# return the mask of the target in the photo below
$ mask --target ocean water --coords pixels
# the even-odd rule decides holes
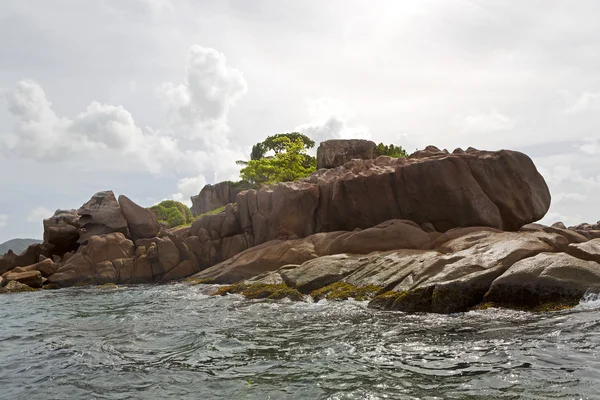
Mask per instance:
[[[496,309],[448,315],[422,314],[418,315],[370,310],[363,301],[330,302],[248,301],[237,295],[218,297],[207,296],[215,287],[177,285],[124,287],[116,289],[77,288],[0,296],[0,399],[408,399],[600,399],[600,301],[589,297],[573,310],[539,314]]]

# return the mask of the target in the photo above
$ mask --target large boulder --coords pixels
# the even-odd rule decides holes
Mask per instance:
[[[349,232],[342,231],[319,233],[300,239],[282,241],[275,240],[244,250],[225,261],[206,269],[194,276],[203,279],[210,279],[220,283],[234,283],[251,278],[264,273],[278,270],[280,267],[291,264],[301,264],[309,260],[319,257],[346,253],[353,254],[366,254],[377,251],[384,251],[396,249],[425,249],[430,247],[430,239],[428,234],[415,224],[409,221],[391,220],[368,229]],[[208,240],[201,242],[199,237],[193,236],[185,240],[203,264],[205,254],[209,253],[213,248]],[[333,257],[332,261],[340,259]]]
[[[156,218],[155,214],[151,211],[136,204],[127,197],[123,195],[119,195],[118,201],[121,211],[126,221],[131,237],[134,241],[139,239],[156,237],[159,233],[160,227]]]
[[[104,191],[97,193],[76,212],[80,215],[79,222],[81,233],[78,242],[82,244],[86,243],[92,236],[108,234],[117,232],[122,233],[125,237],[129,237],[129,232],[127,222],[121,211],[119,204],[112,191]]]
[[[335,169],[319,171],[304,181],[317,183],[319,190],[319,204],[314,217],[316,231],[351,230],[357,227],[366,228],[390,219],[408,219],[418,224],[431,223],[437,231],[443,232],[456,227],[484,226],[505,230],[517,230],[523,225],[542,218],[548,209],[550,202],[550,195],[544,180],[528,157],[521,153],[509,151],[490,152],[474,151],[462,154],[448,154],[443,152],[426,158],[397,159],[379,157],[375,160],[355,160]],[[494,191],[494,184],[504,189]],[[490,171],[490,177],[484,173],[487,167]]]
[[[391,248],[423,248],[436,238],[436,247],[464,232],[443,233],[459,228],[478,230],[513,231],[544,216],[550,204],[550,195],[544,180],[528,157],[522,153],[510,151],[489,152],[472,149],[451,153],[430,147],[407,158],[394,158],[381,156],[373,160],[354,159],[336,168],[319,170],[305,179],[243,191],[237,195],[235,205],[229,205],[219,214],[203,216],[193,223],[187,234],[193,249],[203,267],[209,267],[251,247],[274,240],[295,240],[319,233],[372,228],[391,220],[403,220],[412,222],[389,227],[379,232],[364,232],[375,236],[367,240],[354,240],[357,249],[382,240],[388,240]],[[394,244],[388,231],[398,228],[414,231],[415,235],[404,235],[403,239],[414,243]],[[351,234],[337,242],[352,239]],[[495,190],[495,185],[503,190]]]
[[[41,288],[43,283],[43,279],[42,274],[38,271],[25,271],[23,272],[9,272],[5,277],[6,281],[10,283],[11,281],[15,281],[33,288]]]
[[[493,282],[486,296],[486,301],[508,306],[525,307],[532,307],[549,302],[569,304],[577,304],[586,292],[600,292],[600,264],[593,261],[582,260],[565,253],[543,253],[530,258],[525,259],[516,263]]]
[[[567,228],[576,232],[590,239],[600,238],[600,220],[594,224],[584,223],[577,225]]]
[[[39,271],[43,277],[47,278],[51,275],[57,271],[58,265],[53,262],[53,260],[47,258],[35,264],[33,264],[22,268],[27,271]]]
[[[584,260],[593,261],[600,263],[600,238],[596,238],[583,243],[571,243],[566,250],[566,252],[576,257]]]
[[[52,217],[43,220],[44,234],[43,236],[45,244],[52,246],[52,253],[62,257],[65,253],[76,250],[79,246],[80,231],[79,216],[76,210],[56,210]]]
[[[119,259],[130,258],[134,257],[134,244],[121,233],[113,233],[99,236],[93,236],[89,239],[87,244],[79,248],[77,252],[66,260],[56,271],[56,272],[48,277],[48,282],[56,284],[60,286],[70,286],[79,282],[92,283],[99,282],[106,283],[106,277],[108,275],[105,270],[107,265],[102,263]],[[99,279],[97,266],[99,265],[102,272]]]
[[[256,186],[246,182],[237,182],[225,181],[213,185],[209,184],[203,187],[199,194],[191,197],[192,204],[191,211],[194,216],[197,216],[206,213],[235,202],[237,194],[245,190],[253,188]]]
[[[221,263],[204,270],[193,276],[200,279],[207,279],[217,283],[233,283],[245,280],[266,272],[274,271],[287,264],[301,264],[306,261],[317,257],[314,247],[314,243],[311,240],[303,239],[298,240],[280,241],[272,241],[256,246],[244,251]]]
[[[321,142],[317,150],[317,169],[326,168],[334,168],[340,166],[353,159],[372,159],[376,157],[376,144],[372,141],[356,139],[345,140],[343,139],[334,139]]]
[[[36,290],[27,285],[19,282],[17,281],[11,281],[3,287],[0,287],[0,293],[11,293],[28,292]]]

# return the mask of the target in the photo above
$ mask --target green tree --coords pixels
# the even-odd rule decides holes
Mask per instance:
[[[297,140],[301,141],[304,149],[309,149],[315,147],[315,142],[305,135],[298,132],[292,132],[290,133],[286,133],[273,135],[266,138],[262,143],[264,147],[267,151],[272,150],[277,154],[285,150],[286,150],[286,141],[279,140],[282,138],[286,138],[292,141],[296,141]]]
[[[193,222],[193,217],[190,209],[186,205],[174,200],[166,200],[158,204],[149,208],[156,216],[159,222],[168,226],[169,228],[178,226]]]
[[[384,155],[396,158],[404,158],[408,156],[408,153],[400,146],[396,146],[392,144],[388,145],[383,145],[385,144],[381,143],[376,146],[376,152],[378,156]]]
[[[298,132],[292,132],[290,133],[276,134],[268,137],[263,141],[258,143],[253,146],[250,156],[250,160],[259,160],[265,158],[268,151],[273,151],[276,155],[286,150],[284,142],[278,139],[285,138],[293,141],[297,140],[301,141],[305,150],[315,147],[315,142],[307,136]],[[237,160],[236,164],[244,166],[248,165],[248,161],[242,160]]]
[[[273,138],[270,145],[274,151],[275,147],[278,150],[273,157],[267,157],[257,160],[250,160],[245,167],[241,169],[240,174],[241,179],[256,184],[270,184],[280,182],[293,181],[308,176],[316,170],[316,159],[306,154],[306,142],[298,137],[292,139],[284,135],[280,135],[279,137]]]

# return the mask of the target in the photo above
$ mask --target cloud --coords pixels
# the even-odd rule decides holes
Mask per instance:
[[[566,216],[557,212],[549,212],[539,221],[537,221],[541,224],[546,225],[551,225],[554,223],[559,222],[568,223],[569,221],[573,222],[573,219]]]
[[[473,114],[465,117],[464,116],[463,123],[464,130],[468,132],[486,132],[507,131],[513,129],[515,126],[515,121],[511,118],[502,114],[495,110],[488,113]]]
[[[173,200],[179,201],[191,207],[191,202],[190,197],[198,194],[202,188],[206,185],[206,178],[202,175],[198,175],[200,176],[189,178],[184,178],[179,180],[177,186],[179,192],[172,195]]]
[[[227,129],[227,115],[236,102],[248,91],[247,84],[241,72],[237,69],[230,67],[227,63],[225,55],[212,48],[207,48],[198,45],[194,45],[189,49],[185,80],[183,84],[176,85],[171,82],[163,83],[159,90],[166,104],[173,122],[191,126],[202,125],[213,129],[216,128]]]
[[[581,113],[590,110],[595,110],[600,109],[600,93],[596,93],[584,92],[580,96],[576,101],[566,108],[565,113],[572,115]]]
[[[123,107],[93,101],[87,108],[73,119],[57,116],[42,87],[32,80],[21,80],[6,96],[9,111],[19,120],[12,133],[0,135],[0,144],[4,145],[4,152],[24,158],[30,158],[48,162],[58,162],[68,159],[72,156],[101,159],[104,151],[110,151],[142,164],[149,171],[155,173],[159,172],[163,164],[178,156],[177,144],[173,138],[149,132],[145,133],[135,122],[131,113]]]
[[[299,125],[294,130],[302,133],[308,136],[318,144],[319,142],[330,139],[351,138],[370,138],[371,136],[366,127],[361,125],[357,125],[352,122],[355,112],[342,101],[338,99],[325,97],[321,97],[313,100],[308,101],[308,111],[310,122]]]
[[[584,202],[588,200],[588,196],[577,193],[569,193],[561,192],[552,196],[552,203],[554,204],[558,204],[562,202]]]
[[[588,155],[594,156],[595,155],[600,155],[600,139],[596,138],[587,138],[589,139],[584,139],[584,143],[578,147],[582,152]]]
[[[0,214],[0,228],[2,228],[6,226],[7,225],[8,217],[6,214]]]
[[[54,212],[42,206],[41,206],[32,210],[29,214],[27,218],[28,223],[29,222],[40,222],[47,218],[51,217],[54,213]]]

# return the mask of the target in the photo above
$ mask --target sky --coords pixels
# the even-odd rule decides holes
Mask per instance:
[[[561,221],[568,225],[600,220],[600,173],[600,2],[593,0],[564,1],[548,0],[427,0],[417,1],[287,0],[34,0],[24,1],[0,0],[0,242],[16,237],[42,238],[42,221],[58,209],[77,209],[99,190],[113,190],[147,207],[169,198],[186,202],[206,184],[238,177],[239,169],[234,160],[247,159],[252,145],[275,133],[301,131],[318,142],[330,138],[367,138],[379,142],[399,144],[410,152],[431,144],[448,149],[472,147],[489,150],[510,149],[528,153],[549,185],[553,203],[542,223]]]

